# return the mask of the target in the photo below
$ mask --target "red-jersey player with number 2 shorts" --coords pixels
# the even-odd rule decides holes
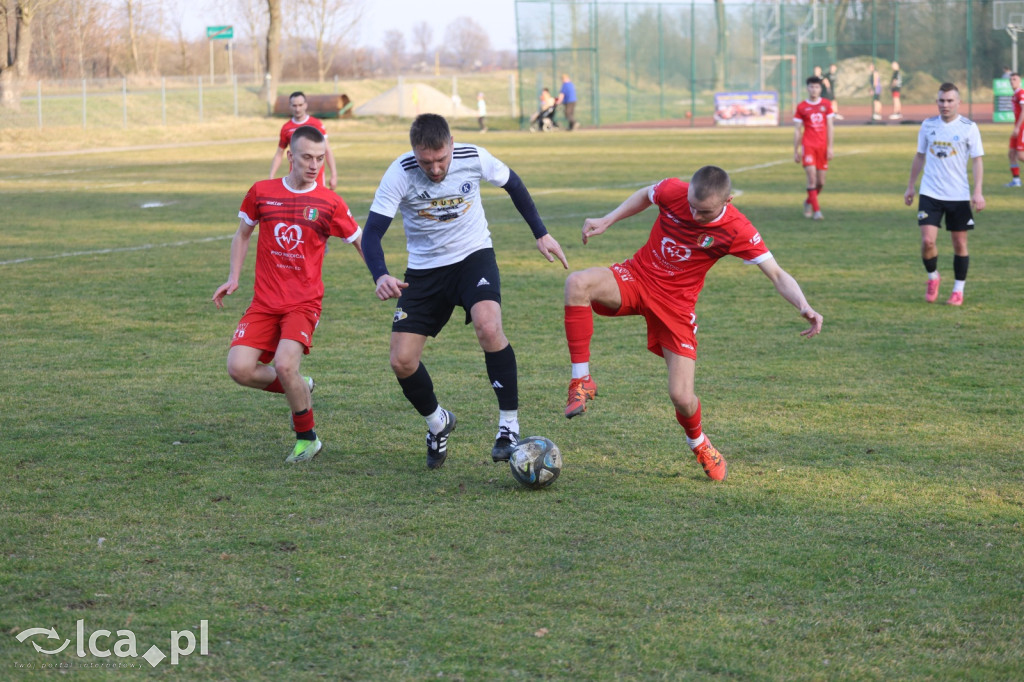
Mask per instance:
[[[302,356],[309,353],[321,311],[323,293],[322,266],[328,237],[336,236],[352,244],[361,255],[362,232],[342,198],[316,181],[327,155],[324,137],[315,127],[303,126],[292,133],[288,155],[291,168],[286,178],[262,180],[251,187],[240,206],[240,224],[231,242],[229,279],[216,290],[211,300],[222,309],[225,296],[237,291],[252,232],[259,226],[252,302],[236,327],[227,358],[228,375],[241,385],[286,395],[291,411],[292,427],[296,434],[296,443],[286,462],[308,461],[318,454],[323,446],[316,434],[311,395],[314,385],[312,378],[299,373]]]
[[[585,219],[582,230],[583,243],[607,230],[611,225],[655,205],[660,210],[647,243],[630,258],[610,267],[595,267],[571,273],[565,284],[565,329],[573,372],[564,416],[571,418],[584,413],[587,401],[597,396],[597,385],[589,373],[590,345],[594,329],[592,311],[605,316],[642,315],[647,322],[647,349],[665,359],[669,377],[669,395],[686,440],[708,477],[721,482],[727,476],[727,463],[702,430],[701,404],[694,390],[697,340],[695,307],[708,270],[721,258],[731,254],[759,267],[780,293],[812,325],[800,334],[812,338],[822,330],[822,316],[811,308],[795,279],[779,266],[749,219],[731,204],[731,184],[728,174],[717,166],[705,166],[697,171],[687,183],[673,177],[637,191],[604,217]]]
[[[833,123],[834,115],[832,102],[821,97],[822,87],[821,79],[812,75],[806,81],[809,98],[798,104],[794,117],[795,126],[794,137],[794,162],[803,164],[807,179],[807,198],[803,205],[805,218],[823,219],[819,201],[819,194],[824,188],[828,162],[833,156]]]

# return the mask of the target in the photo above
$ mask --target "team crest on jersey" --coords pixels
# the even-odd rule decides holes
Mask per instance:
[[[288,225],[284,223],[278,223],[274,229],[274,236],[279,246],[286,251],[294,251],[303,243],[301,226],[295,225]]]
[[[467,194],[471,192],[472,188],[472,184],[469,182],[465,182],[461,185],[460,190],[463,194]]]
[[[314,221],[318,218],[319,214],[318,209],[310,207],[305,207],[303,211],[303,216],[306,220],[310,221]]]
[[[706,233],[702,233],[697,239],[697,243],[698,247],[703,248],[708,248],[714,243],[714,239]]]

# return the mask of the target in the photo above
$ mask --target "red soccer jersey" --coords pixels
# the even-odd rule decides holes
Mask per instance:
[[[655,185],[651,198],[661,213],[652,228],[648,243],[634,254],[633,261],[642,267],[630,268],[633,275],[644,281],[649,292],[655,292],[674,308],[694,309],[707,272],[718,260],[727,255],[733,255],[755,264],[772,257],[757,230],[737,208],[729,202],[722,217],[711,223],[702,224],[693,220],[687,196],[688,184],[676,178],[668,178]]]
[[[303,126],[312,126],[321,132],[326,139],[327,133],[323,123],[318,119],[308,115],[305,121],[297,124],[291,117],[282,126],[279,137],[279,149],[287,149],[290,143],[291,137],[296,129]],[[325,165],[321,169],[317,179],[318,184],[326,185],[325,178]]]
[[[1012,101],[1014,114],[1014,120],[1015,124],[1020,118],[1022,109],[1022,100],[1024,100],[1024,88],[1015,91],[1012,97]]]
[[[337,236],[350,243],[359,237],[360,229],[342,198],[318,183],[310,190],[298,192],[288,187],[283,178],[259,181],[251,187],[240,206],[239,217],[250,225],[259,224],[255,268],[254,294],[250,310],[279,313],[299,308],[309,308],[319,313],[323,294],[322,263],[328,237]]]
[[[794,117],[794,122],[803,122],[803,143],[804,147],[826,148],[828,144],[828,136],[827,119],[834,115],[831,101],[824,99],[819,99],[819,101],[813,104],[806,100],[802,101],[797,107]]]

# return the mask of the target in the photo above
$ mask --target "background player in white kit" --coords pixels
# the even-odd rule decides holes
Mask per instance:
[[[950,233],[954,250],[954,288],[946,304],[962,306],[964,288],[969,264],[968,231],[974,229],[972,207],[979,212],[985,208],[985,200],[982,192],[984,151],[978,127],[974,122],[959,115],[960,95],[957,87],[951,83],[943,83],[939,89],[937,100],[939,115],[925,120],[919,132],[917,151],[912,163],[908,185],[904,197],[906,205],[912,205],[917,177],[924,171],[921,183],[918,218],[921,235],[921,255],[927,274],[926,301],[934,302],[938,296],[940,277],[937,266],[938,252],[936,242],[940,222],[945,214],[946,228]],[[974,186],[972,192],[968,181],[967,166],[971,162]]]
[[[539,251],[552,263],[557,257],[567,270],[569,266],[557,241],[549,235],[524,184],[510,168],[479,146],[454,143],[446,120],[437,114],[422,114],[415,119],[409,132],[412,151],[393,161],[380,182],[364,229],[363,250],[380,300],[398,298],[391,334],[390,362],[405,396],[427,422],[427,467],[435,470],[442,465],[447,455],[447,441],[456,424],[455,415],[440,406],[431,378],[421,360],[427,337],[437,335],[448,321],[457,304],[466,311],[466,324],[471,322],[485,356],[486,371],[499,403],[499,429],[491,455],[494,462],[508,460],[519,438],[517,371],[515,354],[502,329],[500,279],[488,226],[481,202],[480,183],[484,181],[506,190],[536,238]],[[399,209],[402,213],[409,257],[404,282],[389,274],[380,240]]]

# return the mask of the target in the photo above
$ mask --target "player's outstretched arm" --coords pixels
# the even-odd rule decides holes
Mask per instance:
[[[799,285],[794,278],[781,268],[774,259],[771,258],[759,264],[762,271],[773,283],[780,295],[797,308],[802,317],[812,324],[809,328],[801,332],[802,336],[809,338],[817,335],[822,330],[823,318],[808,303]]]
[[[375,294],[381,300],[400,297],[402,290],[409,285],[399,280],[388,273],[381,243],[381,239],[390,225],[392,218],[370,210],[361,238],[361,252],[375,284]]]
[[[636,191],[617,207],[603,217],[599,218],[589,218],[585,220],[582,229],[582,241],[585,246],[590,237],[600,234],[613,224],[621,220],[637,214],[649,207],[652,203],[649,196],[651,186],[647,186]]]
[[[251,235],[255,227],[247,224],[244,220],[240,220],[240,224],[231,242],[229,276],[227,281],[216,289],[212,299],[217,308],[223,308],[223,297],[233,294],[239,287],[240,272],[245,260]]]
[[[556,256],[563,265],[564,269],[568,269],[568,265],[567,260],[558,242],[548,233],[536,240],[538,249],[549,262],[554,262]]]

